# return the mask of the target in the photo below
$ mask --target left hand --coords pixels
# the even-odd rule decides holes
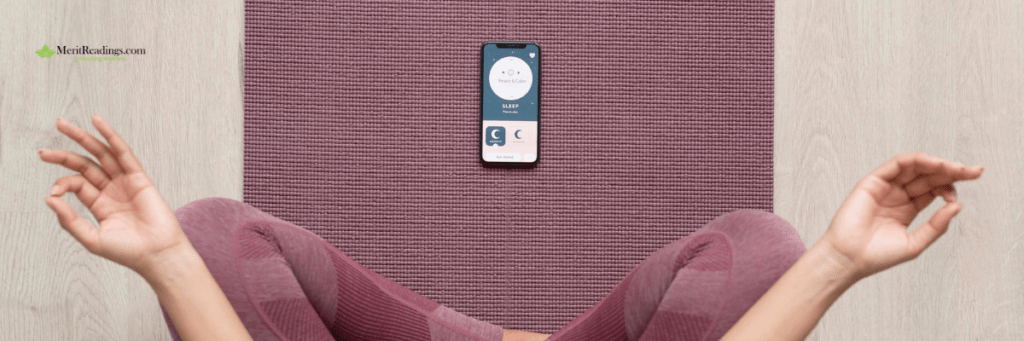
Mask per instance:
[[[828,230],[821,240],[844,257],[852,268],[854,276],[862,278],[917,257],[946,231],[950,221],[960,210],[962,205],[956,201],[954,182],[977,179],[984,172],[981,166],[969,167],[938,157],[917,152],[899,155],[883,164],[858,183],[836,213]],[[929,220],[912,232],[908,232],[908,224],[939,195],[947,202]]]
[[[39,150],[42,161],[61,165],[79,173],[58,179],[45,203],[57,214],[59,224],[90,252],[130,268],[147,279],[159,275],[156,267],[166,262],[161,257],[169,258],[176,257],[183,252],[194,252],[172,210],[158,191],[124,140],[97,114],[92,119],[93,124],[109,143],[109,146],[65,120],[58,118],[57,129],[77,142],[100,161],[100,165],[85,156],[65,150]],[[99,223],[98,229],[81,217],[61,197],[68,192],[74,192],[78,198],[92,213]]]

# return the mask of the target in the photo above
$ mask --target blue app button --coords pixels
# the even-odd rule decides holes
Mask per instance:
[[[506,136],[505,128],[500,126],[493,126],[491,127],[487,127],[485,131],[486,136],[485,141],[486,145],[491,146],[503,146],[505,143],[505,134]]]

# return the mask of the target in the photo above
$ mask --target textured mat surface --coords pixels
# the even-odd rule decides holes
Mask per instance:
[[[772,209],[773,1],[503,2],[428,2],[412,1],[270,2],[246,0],[245,37],[244,201],[324,237],[363,265],[464,314],[511,329],[552,333],[597,302],[649,253],[690,233],[718,215],[739,208]],[[487,40],[532,40],[542,48],[540,163],[535,169],[486,169],[478,162],[480,45]]]

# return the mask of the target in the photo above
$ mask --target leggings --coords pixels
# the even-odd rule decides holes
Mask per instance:
[[[463,315],[411,290],[355,262],[336,247],[308,231],[241,202],[224,198],[207,198],[191,202],[174,212],[183,230],[255,340],[404,340],[501,341],[503,328]],[[738,210],[717,217],[696,232],[671,243],[651,254],[627,275],[606,297],[549,337],[548,341],[718,340],[806,250],[796,231],[784,220],[769,212],[754,210]],[[163,312],[173,338],[180,341],[172,323]]]

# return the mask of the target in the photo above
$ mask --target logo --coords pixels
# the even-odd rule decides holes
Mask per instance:
[[[52,50],[46,45],[44,45],[42,49],[35,51],[37,55],[38,55],[42,58],[50,58],[53,54],[57,53],[56,52]]]
[[[486,132],[485,144],[489,146],[503,146],[505,143],[505,138],[506,132],[504,127],[498,126],[493,126],[491,127],[487,127]]]
[[[69,55],[81,55],[79,56],[74,56],[75,60],[80,61],[94,61],[98,62],[107,61],[127,61],[127,55],[146,55],[145,48],[112,48],[104,45],[100,48],[91,48],[88,46],[81,46],[70,48],[67,46],[57,45],[53,50],[45,43],[43,47],[35,52],[40,58],[49,58],[59,53],[63,57]]]

